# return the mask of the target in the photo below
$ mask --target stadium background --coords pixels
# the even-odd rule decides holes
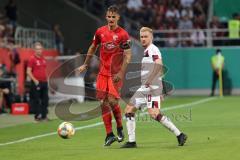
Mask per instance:
[[[96,28],[104,24],[104,12],[109,5],[116,3],[121,7],[121,26],[127,29],[132,38],[133,62],[140,62],[142,49],[138,41],[138,29],[144,25],[154,28],[155,41],[162,53],[164,62],[168,69],[165,79],[173,84],[176,91],[163,102],[162,111],[167,115],[182,129],[188,134],[189,140],[183,148],[179,149],[174,138],[169,133],[152,121],[143,113],[139,112],[137,122],[137,133],[139,148],[135,150],[119,150],[119,144],[115,144],[107,149],[102,147],[104,132],[100,117],[87,121],[72,121],[77,130],[76,134],[72,139],[66,140],[60,139],[56,134],[57,127],[63,120],[58,118],[55,112],[55,102],[72,98],[76,99],[81,103],[74,103],[71,112],[80,113],[95,107],[99,104],[95,101],[88,101],[87,97],[76,95],[63,94],[49,91],[51,103],[49,107],[49,117],[52,121],[40,123],[35,122],[32,115],[15,115],[11,114],[10,106],[4,106],[7,113],[0,113],[0,159],[65,159],[111,159],[154,159],[158,158],[171,159],[230,159],[240,159],[238,152],[240,146],[239,131],[239,106],[240,84],[239,64],[240,54],[239,31],[236,39],[229,36],[228,22],[232,20],[233,13],[239,21],[240,8],[240,1],[232,0],[120,0],[16,0],[17,12],[17,19],[10,19],[4,10],[9,0],[1,0],[0,7],[0,63],[5,72],[7,77],[0,78],[0,80],[10,80],[13,102],[29,102],[28,91],[29,81],[25,74],[26,66],[28,59],[33,53],[32,47],[34,42],[40,40],[46,49],[44,53],[47,59],[47,66],[48,74],[65,62],[74,59],[76,55],[81,57],[87,50]],[[215,54],[217,48],[221,48],[225,58],[224,97],[209,97],[212,79],[211,56]],[[98,61],[96,58],[92,64],[91,72],[85,78],[77,76],[73,73],[65,82],[69,84],[82,85],[86,82],[93,82],[89,85],[93,88]],[[65,75],[71,72],[83,62],[81,58],[66,66],[56,73],[56,81],[63,79]],[[56,43],[56,31],[52,31],[54,24],[60,24],[60,31],[64,37],[64,51],[57,47],[60,43]],[[190,36],[197,31],[201,31],[204,35],[201,43],[194,43],[195,38]],[[189,14],[190,18],[186,26],[179,26],[185,14]],[[181,2],[190,7],[190,12],[182,11],[186,9]],[[65,88],[60,85],[55,87],[58,92]],[[21,62],[14,61],[17,52]],[[125,106],[125,102],[121,102],[122,110]],[[169,10],[175,6],[176,12]],[[84,96],[91,96],[89,92]]]
[[[54,24],[59,24],[64,37],[64,53],[61,53],[62,56],[71,55],[75,55],[76,52],[85,53],[90,43],[93,35],[96,28],[104,23],[102,19],[104,15],[104,10],[111,4],[115,3],[115,1],[81,1],[73,0],[69,1],[61,0],[46,1],[48,0],[39,1],[23,0],[16,1],[17,7],[17,27],[32,29],[36,32],[41,29],[43,29],[51,31]],[[163,46],[161,41],[159,45],[164,57],[165,65],[170,69],[165,78],[169,81],[172,82],[176,90],[175,95],[181,94],[182,95],[207,95],[210,91],[212,74],[211,69],[210,58],[218,47],[208,43],[208,38],[207,35],[203,46],[199,47],[194,46],[193,44],[188,46],[179,46],[168,48],[167,45]],[[203,10],[204,18],[202,23],[195,20],[197,19],[201,19],[201,13],[200,18],[195,15],[191,20],[193,23],[192,29],[195,29],[195,26],[205,23],[201,29],[209,29],[209,32],[213,32],[210,27],[210,24],[213,16],[217,16],[220,21],[222,27],[227,27],[227,22],[231,19],[231,15],[238,11],[238,5],[227,7],[230,9],[226,10],[222,7],[231,4],[224,1],[215,1],[197,0],[192,5],[194,10],[194,5],[198,3],[204,7],[208,4],[208,10]],[[225,82],[226,93],[239,94],[240,82],[240,76],[236,70],[239,66],[237,59],[239,59],[239,48],[236,46],[232,47],[227,32],[223,34],[226,38],[220,47],[223,49],[223,54],[226,60],[225,71],[227,75]],[[139,21],[143,24],[134,24],[133,19],[129,19],[127,14],[123,13],[121,24],[128,30],[130,35],[132,35],[134,40],[138,39],[137,30],[144,24],[151,27],[151,23],[147,24],[147,21]],[[171,6],[176,6],[180,14],[180,18],[174,19],[176,27],[179,22],[180,22],[181,12],[184,8],[180,3],[180,1],[143,1],[144,6],[152,3],[156,3],[165,7],[165,14]],[[24,82],[25,80],[24,71],[22,63],[29,53],[23,56],[28,51],[24,50],[19,54],[23,57],[21,63],[17,66],[19,75],[18,77],[19,85],[18,91],[20,95],[24,94]],[[133,45],[133,52],[134,56],[133,61],[139,61],[141,48],[139,44],[134,42]],[[133,13],[128,15],[138,15],[135,11],[128,8],[128,2],[123,0],[124,1],[116,1],[122,8],[123,12],[128,10]],[[3,46],[1,52],[1,58],[8,67],[9,69],[10,64],[9,60],[3,60],[6,59]],[[15,31],[15,43],[19,42],[16,37],[19,39],[26,39],[26,35],[17,35]],[[163,30],[164,31],[173,24],[166,19],[161,22],[167,24]],[[7,0],[3,0],[1,4],[2,11],[7,3]],[[51,56],[61,55],[54,51],[48,51]],[[53,41],[54,37],[51,39],[45,39],[46,43],[49,43]],[[23,46],[31,47],[28,42],[24,42]],[[55,47],[53,44],[47,47],[50,50]],[[49,65],[52,70],[53,66],[50,61]],[[161,35],[165,36],[163,31]],[[157,33],[155,37],[159,37]],[[175,39],[179,38],[177,35]],[[158,44],[159,40],[155,42]],[[161,31],[161,29],[156,31]]]

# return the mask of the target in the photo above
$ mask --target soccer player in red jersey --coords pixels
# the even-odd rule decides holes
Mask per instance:
[[[122,85],[122,80],[127,66],[131,59],[131,53],[129,36],[127,32],[117,24],[120,18],[118,6],[113,5],[108,8],[106,14],[107,25],[98,28],[93,39],[93,41],[87,52],[87,56],[83,65],[78,68],[78,70],[80,73],[86,70],[90,62],[91,57],[94,55],[99,45],[100,45],[100,62],[99,73],[97,78],[96,87],[97,92],[96,96],[101,101],[102,117],[104,123],[107,135],[105,141],[105,146],[109,146],[115,141],[122,142],[124,139],[122,123],[121,109],[118,103],[120,96],[119,92]],[[117,137],[113,134],[111,121],[112,119],[111,111],[112,111],[117,123]]]

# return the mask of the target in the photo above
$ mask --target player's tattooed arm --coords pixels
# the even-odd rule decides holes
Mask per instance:
[[[91,59],[95,53],[98,47],[99,46],[97,46],[93,44],[92,43],[88,50],[85,61],[84,60],[84,64],[79,67],[78,70],[80,73],[86,70],[88,67],[91,60]]]
[[[153,82],[157,82],[156,80],[163,75],[163,66],[162,59],[156,59],[153,67],[154,67],[152,72],[148,78],[145,84],[146,87],[150,87],[148,86],[152,84],[153,85],[154,85]]]
[[[115,75],[113,80],[115,81],[113,82],[117,82],[121,80],[121,78],[122,80],[127,67],[131,60],[132,54],[130,47],[129,49],[125,49],[124,52],[125,53],[124,56],[125,54],[124,58],[123,63],[119,72]]]

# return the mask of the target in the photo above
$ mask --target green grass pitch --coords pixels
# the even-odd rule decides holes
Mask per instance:
[[[22,142],[16,143],[15,142],[22,139],[50,133],[56,131],[57,127],[62,121],[60,120],[53,120],[49,122],[35,123],[29,123],[4,128],[0,128],[0,159],[3,160],[97,160],[121,160],[125,159],[130,160],[151,160],[155,159],[174,160],[182,159],[183,160],[223,160],[227,159],[236,160],[240,159],[240,97],[228,97],[212,99],[203,103],[194,103],[208,97],[174,97],[166,99],[162,106],[165,114],[169,116],[174,123],[183,131],[188,135],[188,140],[185,146],[181,147],[177,146],[177,141],[174,135],[167,130],[158,123],[153,121],[147,116],[138,117],[136,133],[138,148],[134,149],[120,149],[121,144],[115,143],[109,147],[103,147],[103,143],[105,136],[103,125],[99,125],[77,130],[75,135],[70,139],[62,139],[55,134],[31,139],[27,141],[23,140]],[[101,118],[97,118],[89,121],[77,122],[72,122],[75,127],[82,127],[101,122]],[[167,110],[168,108],[183,104],[195,104],[184,107]],[[78,104],[86,106],[94,104],[88,103]],[[13,144],[5,144],[9,142],[13,142]],[[124,130],[126,136],[126,127]]]

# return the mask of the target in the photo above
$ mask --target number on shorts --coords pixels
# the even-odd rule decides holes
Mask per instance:
[[[150,96],[152,95],[147,95],[147,101],[150,102],[151,102],[152,97]]]

